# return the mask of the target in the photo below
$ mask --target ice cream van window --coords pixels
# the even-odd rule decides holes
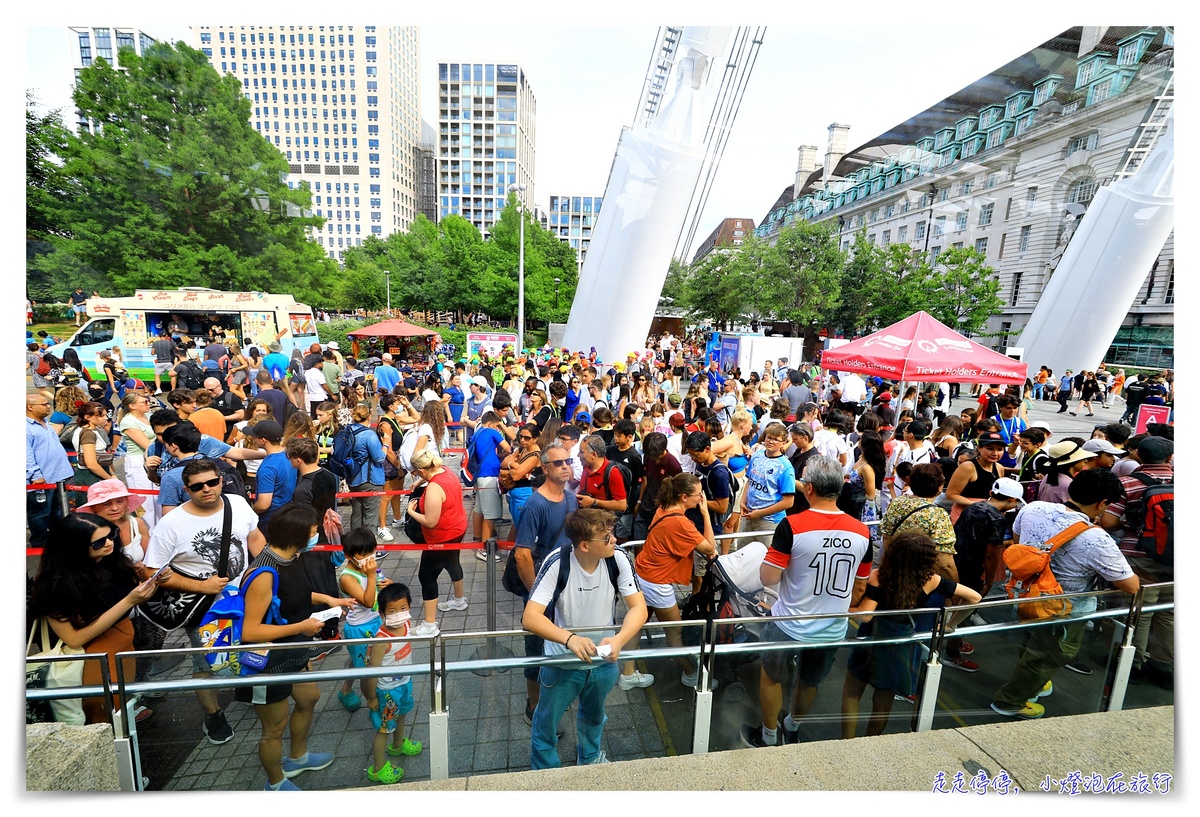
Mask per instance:
[[[101,343],[109,343],[113,340],[115,331],[115,319],[107,318],[94,320],[85,326],[74,338],[71,342],[71,346],[83,346]]]
[[[295,313],[289,314],[290,329],[293,335],[316,335],[313,316],[311,314]]]

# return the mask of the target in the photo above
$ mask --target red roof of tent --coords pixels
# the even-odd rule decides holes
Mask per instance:
[[[435,330],[427,329],[399,319],[390,319],[358,329],[347,334],[353,337],[368,337],[372,336],[385,337],[406,337],[429,336],[436,334]]]
[[[821,356],[822,369],[857,373],[904,381],[1024,384],[1028,365],[986,348],[964,337],[922,311],[884,329],[839,347],[824,351]]]

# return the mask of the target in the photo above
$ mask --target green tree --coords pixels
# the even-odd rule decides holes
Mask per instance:
[[[669,298],[667,305],[680,306],[684,299],[684,292],[688,268],[686,264],[677,258],[672,258],[669,265],[667,274],[659,298],[661,302]]]
[[[747,311],[747,298],[755,283],[754,268],[741,250],[716,249],[690,266],[683,287],[683,305],[694,314],[707,319],[723,330],[744,317]]]
[[[788,321],[803,329],[813,322],[826,316],[839,304],[840,280],[846,256],[840,249],[838,234],[827,225],[800,221],[781,229],[774,246],[752,236],[741,247],[741,253],[754,270],[754,285],[747,293],[750,301],[761,313],[777,320]]]
[[[27,185],[26,208],[26,239],[43,240],[52,235],[64,235],[62,211],[69,204],[72,191],[70,182],[57,158],[64,154],[69,132],[64,128],[61,111],[52,111],[42,115],[35,114],[36,98],[32,92],[26,92],[26,165]]]
[[[875,328],[881,328],[904,319],[916,312],[927,309],[937,296],[938,280],[923,253],[906,244],[890,244],[878,250],[882,262],[880,272],[871,283],[870,295],[871,311],[870,315]],[[856,248],[867,242],[856,238]]]
[[[338,267],[304,231],[324,224],[307,210],[312,200],[307,188],[290,189],[285,182],[288,166],[282,154],[250,126],[250,106],[236,77],[218,75],[201,52],[182,44],[153,44],[139,57],[130,48],[122,52],[120,72],[101,59],[79,73],[74,100],[77,108],[97,126],[69,139],[64,147],[64,172],[75,186],[69,217],[70,236],[51,238],[66,265],[87,265],[103,272],[116,290],[127,293],[137,287],[173,287],[203,283],[216,287],[290,292],[303,300],[326,304],[332,296]]]
[[[953,248],[939,255],[938,264],[945,269],[936,272],[933,277],[937,284],[931,293],[932,298],[924,309],[943,323],[963,334],[971,335],[983,328],[989,318],[999,313],[1006,304],[998,295],[1000,284],[994,270],[985,263],[985,256],[972,248]]]
[[[842,270],[840,284],[841,302],[828,316],[828,322],[840,328],[847,338],[857,336],[875,328],[875,303],[872,299],[878,291],[884,270],[885,255],[882,249],[873,245],[866,240],[865,231],[855,235],[855,242]]]

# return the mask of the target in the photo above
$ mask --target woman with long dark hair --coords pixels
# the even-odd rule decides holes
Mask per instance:
[[[134,564],[123,550],[119,526],[93,513],[74,513],[53,521],[34,582],[30,603],[30,618],[46,617],[53,633],[69,647],[91,653],[108,653],[110,678],[116,679],[115,653],[133,650],[134,629],[131,619],[135,607],[153,597],[158,582],[140,582]],[[87,723],[106,723],[109,718],[103,698],[84,698],[83,709]],[[87,661],[84,666],[83,685],[99,685],[102,671],[97,661]],[[123,662],[125,677],[134,679],[136,671],[134,658],[125,658]],[[42,649],[48,650],[54,645],[45,644]]]
[[[939,609],[955,597],[970,605],[982,600],[978,592],[936,574],[937,551],[933,540],[921,533],[904,533],[895,537],[884,552],[880,566],[871,572],[864,597],[850,612],[869,614],[856,617],[865,622],[859,629],[859,638],[890,639],[930,630],[933,622],[933,613],[872,617],[873,611]],[[866,736],[881,735],[888,721],[895,695],[912,696],[915,692],[919,647],[916,643],[873,645],[868,642],[850,649],[842,696],[842,737],[851,739],[856,734],[860,699],[868,684],[873,688],[871,712],[866,729]]]
[[[878,524],[867,524],[876,522],[881,518],[880,503],[886,465],[882,436],[876,431],[868,430],[861,433],[859,444],[860,455],[852,466],[846,483],[856,495],[861,490],[864,501],[858,517],[868,527],[873,548],[878,548],[883,543]]]
[[[77,410],[78,428],[74,435],[74,448],[78,453],[74,483],[81,486],[89,486],[103,480],[115,478],[113,471],[113,457],[111,443],[104,430],[110,425],[106,409],[103,404],[96,402],[85,402]]]

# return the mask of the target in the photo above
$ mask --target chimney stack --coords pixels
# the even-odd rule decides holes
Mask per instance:
[[[794,197],[799,198],[801,190],[810,175],[817,167],[816,163],[818,147],[809,145],[801,145],[798,150],[799,155],[794,187]]]
[[[836,167],[847,150],[849,125],[834,123],[828,127],[829,138],[827,152],[824,165],[823,184],[828,185]]]

